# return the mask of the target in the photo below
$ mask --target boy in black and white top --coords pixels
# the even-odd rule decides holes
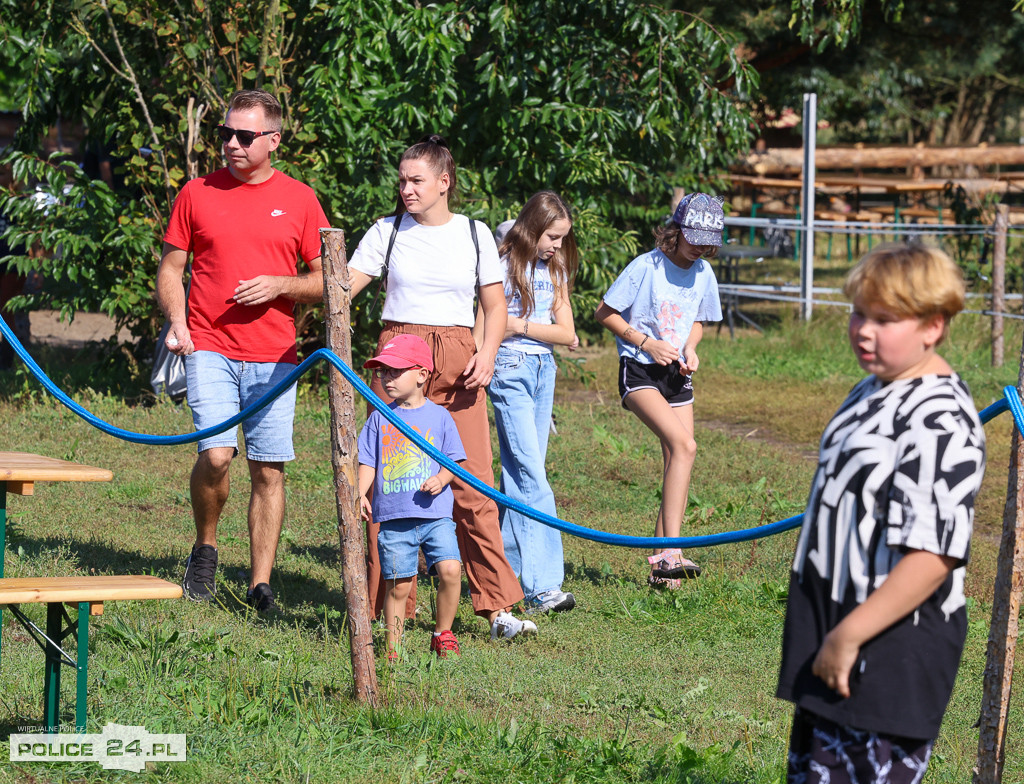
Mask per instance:
[[[797,704],[789,755],[789,783],[920,782],[953,687],[966,633],[964,567],[968,559],[975,500],[984,471],[986,439],[968,389],[935,349],[947,335],[950,319],[964,307],[964,283],[959,270],[943,251],[919,246],[897,246],[871,251],[848,276],[844,292],[854,301],[848,336],[861,367],[872,375],[857,384],[825,429],[791,574],[778,695]]]

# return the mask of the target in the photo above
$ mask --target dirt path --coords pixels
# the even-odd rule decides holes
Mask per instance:
[[[698,418],[697,425],[704,428],[747,440],[753,440],[771,445],[808,461],[818,461],[818,449],[795,444],[774,435],[766,428],[756,427],[718,420],[702,420]]]
[[[71,323],[62,322],[58,311],[34,311],[30,313],[31,335],[32,340],[44,343],[80,347],[91,341],[105,341],[115,334],[114,321],[102,314],[78,312]],[[132,337],[128,330],[122,329],[118,334],[119,341],[131,341]]]

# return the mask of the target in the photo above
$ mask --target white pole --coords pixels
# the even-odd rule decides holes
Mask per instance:
[[[816,130],[817,122],[815,93],[804,93],[803,98],[803,181],[801,215],[802,219],[801,264],[801,312],[803,320],[811,321],[812,312],[814,245],[815,176]]]

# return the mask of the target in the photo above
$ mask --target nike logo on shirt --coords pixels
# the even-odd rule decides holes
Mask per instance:
[[[276,217],[287,214],[285,212],[285,211],[279,209],[275,209],[270,212],[271,217]]]

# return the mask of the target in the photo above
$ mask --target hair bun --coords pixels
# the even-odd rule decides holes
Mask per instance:
[[[429,134],[420,139],[420,143],[430,143],[435,144],[448,150],[449,146],[444,137],[438,134]]]

